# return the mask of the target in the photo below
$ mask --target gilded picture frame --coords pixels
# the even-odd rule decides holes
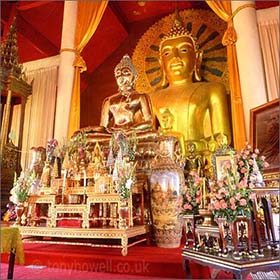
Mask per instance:
[[[269,163],[269,167],[263,169],[264,174],[269,174],[279,172],[280,168],[279,140],[279,106],[280,98],[274,100],[250,110],[250,143],[253,149],[258,149],[261,155],[265,156],[265,160]]]
[[[212,158],[212,164],[214,169],[215,179],[218,181],[223,179],[223,177],[225,166],[227,163],[232,161],[236,152],[232,147],[228,146],[224,146],[216,151],[213,155]]]

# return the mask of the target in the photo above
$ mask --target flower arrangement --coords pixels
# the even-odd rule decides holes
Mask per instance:
[[[68,144],[68,152],[70,157],[71,157],[75,154],[77,155],[79,159],[84,160],[86,160],[87,156],[91,155],[90,154],[88,149],[87,134],[83,132],[80,132],[71,138]]]
[[[197,172],[191,170],[190,175],[190,176],[187,182],[186,187],[186,192],[182,194],[182,206],[180,210],[182,215],[190,214],[194,214],[194,215],[198,214],[200,203],[201,205],[202,199],[202,190],[201,192],[203,181],[202,183],[202,178],[198,176]]]
[[[208,210],[212,211],[214,215],[215,219],[220,218],[225,218],[229,222],[235,221],[237,216],[240,215],[247,216],[245,217],[249,218],[251,214],[251,210],[250,199],[254,199],[255,195],[252,191],[253,184],[248,184],[247,176],[241,177],[238,170],[239,167],[237,163],[238,161],[236,157],[233,161],[227,161],[223,167],[223,179],[215,183],[211,190],[210,197],[210,202],[208,205]]]
[[[237,169],[239,173],[240,177],[240,179],[247,177],[249,182],[247,183],[258,184],[262,184],[262,176],[263,168],[265,168],[269,166],[269,164],[265,161],[265,157],[260,155],[260,153],[258,149],[256,149],[252,151],[251,147],[247,142],[245,148],[240,151],[240,152],[236,154],[237,164]]]
[[[122,199],[126,199],[130,197],[131,191],[131,187],[134,181],[135,177],[135,170],[137,162],[135,161],[136,143],[135,139],[132,136],[132,139],[128,138],[123,132],[118,132],[113,134],[107,165],[110,166],[114,165],[113,174],[113,181],[116,186],[116,190]],[[114,154],[117,156],[114,159]]]
[[[135,179],[135,171],[136,163],[128,161],[128,158],[124,158],[124,159],[121,164],[120,163],[117,167],[118,177],[116,181],[115,182],[117,186],[117,191],[119,195],[122,199],[126,199],[130,197],[132,185]]]
[[[35,173],[34,172],[26,171],[22,171],[19,177],[17,179],[17,176],[15,172],[13,187],[12,192],[11,190],[12,196],[12,202],[17,203],[26,201],[31,188],[35,181],[36,177]]]
[[[55,155],[55,151],[58,145],[58,141],[55,139],[49,139],[47,142],[46,154],[47,160],[47,161],[51,162],[53,158]]]

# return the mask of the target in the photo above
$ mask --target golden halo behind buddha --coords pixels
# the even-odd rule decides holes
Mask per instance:
[[[203,58],[201,68],[201,74],[204,81],[222,82],[229,92],[228,72],[227,67],[227,57],[226,48],[221,43],[223,35],[226,29],[227,24],[211,11],[198,9],[187,10],[179,11],[179,14],[185,29],[195,38],[200,50],[203,50]],[[174,13],[163,18],[150,27],[139,40],[135,48],[132,58],[134,64],[138,70],[138,79],[136,85],[136,90],[140,92],[151,92],[161,87],[162,75],[163,77],[159,61],[159,47],[162,40],[169,33],[173,26],[175,17]]]

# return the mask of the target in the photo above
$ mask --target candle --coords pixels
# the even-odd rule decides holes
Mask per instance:
[[[205,179],[203,179],[203,208],[207,207],[206,206],[206,190]]]
[[[62,200],[61,202],[63,205],[64,201],[64,192],[66,184],[67,171],[65,168],[64,173],[63,180],[62,189],[61,200]]]
[[[64,170],[64,174],[63,183],[63,187],[65,187],[66,186],[66,182],[67,170]]]
[[[83,170],[84,178],[83,182],[83,186],[86,187],[87,183],[86,185],[86,170]]]

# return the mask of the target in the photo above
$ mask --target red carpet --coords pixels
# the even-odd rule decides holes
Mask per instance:
[[[25,266],[15,266],[14,279],[102,279],[106,278],[123,279],[167,278],[172,279],[186,279],[186,275],[183,268],[181,253],[182,248],[171,249],[161,248],[154,246],[146,246],[145,244],[133,246],[128,249],[128,256],[121,256],[121,250],[117,248],[95,248],[87,246],[81,246],[53,244],[24,243],[25,259]],[[194,279],[210,279],[211,275],[208,268],[193,263],[191,267],[191,272]],[[8,254],[1,254],[1,279],[5,279],[7,275],[7,264],[2,264],[8,262]],[[215,278],[222,279],[232,279],[232,274],[225,273],[221,271]]]
[[[95,248],[87,246],[65,245],[56,244],[24,243],[25,257],[25,266],[16,265],[14,272],[14,279],[99,279],[110,278],[119,279],[148,279],[153,278],[186,279],[186,275],[183,269],[181,253],[182,248],[171,249],[161,248],[154,246],[146,246],[145,244],[133,246],[128,249],[128,256],[121,256],[121,250],[116,248]],[[194,263],[190,266],[193,279],[211,279],[211,274],[214,279],[233,279],[233,274],[220,271],[211,271],[206,267]],[[6,279],[7,275],[7,270],[8,254],[1,254],[1,279]],[[247,279],[253,279],[249,275]]]
[[[173,249],[167,249],[154,246],[139,245],[130,247],[127,256],[121,256],[121,249],[113,248],[96,248],[85,246],[64,245],[52,244],[36,244],[24,243],[25,259],[25,265],[42,266],[46,266],[55,270],[85,271],[90,272],[113,273],[133,275],[139,276],[184,279],[186,278],[182,265],[181,248]],[[2,256],[2,262],[7,262],[7,256]]]

